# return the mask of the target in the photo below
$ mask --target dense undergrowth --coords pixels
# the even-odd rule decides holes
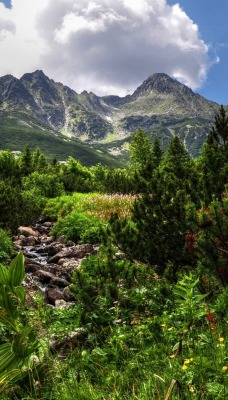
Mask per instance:
[[[1,400],[43,399],[56,400],[91,399],[95,400],[200,399],[211,400],[226,399],[228,395],[228,205],[227,179],[228,159],[228,120],[222,107],[199,158],[193,161],[178,138],[174,136],[164,156],[156,139],[153,144],[142,130],[137,131],[131,144],[131,165],[124,170],[111,170],[100,165],[87,169],[71,158],[65,167],[55,162],[48,164],[38,150],[32,154],[27,147],[19,161],[6,152],[0,153],[1,175],[0,185],[8,190],[9,198],[1,191],[1,203],[0,258],[8,267],[0,265],[0,380]],[[14,232],[17,223],[28,223],[41,213],[55,222],[51,233],[56,237],[65,235],[65,239],[80,243],[91,242],[100,244],[99,253],[84,260],[80,268],[73,273],[70,289],[76,303],[65,309],[50,307],[38,293],[25,302],[25,291],[22,284],[24,273],[23,256],[19,254],[11,264],[7,261],[12,255],[12,246],[8,231]],[[8,209],[11,198],[15,206],[12,217]],[[15,197],[15,182],[17,182],[17,197]]]

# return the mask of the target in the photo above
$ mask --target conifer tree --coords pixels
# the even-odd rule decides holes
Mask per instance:
[[[207,139],[202,149],[199,165],[201,173],[201,184],[202,196],[206,204],[210,203],[213,197],[221,200],[225,186],[228,182],[227,178],[228,174],[228,117],[223,106],[221,106],[219,114],[215,116],[214,124],[211,129]]]
[[[26,176],[29,175],[32,171],[33,170],[32,159],[32,152],[30,146],[27,144],[24,149],[23,152],[20,157],[19,162],[20,167],[22,176]]]
[[[112,228],[116,239],[116,243],[132,257],[143,261],[155,266],[159,266],[159,270],[163,271],[170,262],[172,265],[172,270],[174,277],[179,267],[187,262],[191,262],[190,258],[185,249],[185,233],[188,228],[188,223],[186,215],[186,209],[191,193],[192,178],[194,175],[194,167],[189,156],[178,137],[174,137],[171,141],[164,158],[158,168],[154,170],[151,179],[147,183],[142,195],[137,198],[133,210],[132,221],[119,222],[115,216],[112,222]]]

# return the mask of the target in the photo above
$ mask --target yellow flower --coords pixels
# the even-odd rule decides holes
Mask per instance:
[[[188,367],[188,366],[184,364],[182,367],[182,370],[186,370]]]
[[[164,323],[160,325],[162,326],[160,327],[165,327],[166,325],[166,323]]]
[[[228,369],[228,367],[227,366],[223,366],[221,370],[223,371],[221,372],[226,372]]]
[[[184,364],[189,364],[191,360],[190,359],[186,359],[185,361],[184,359]]]
[[[190,385],[189,390],[190,392],[194,392],[195,391],[195,387],[192,385]]]
[[[191,363],[194,359],[195,358],[190,358]]]
[[[168,357],[172,359],[175,358],[175,355],[173,354]]]
[[[173,327],[171,327],[167,329],[169,330],[167,331],[172,331],[173,329]]]
[[[223,336],[222,338],[221,336],[218,340],[220,341],[218,342],[223,342],[224,340]]]

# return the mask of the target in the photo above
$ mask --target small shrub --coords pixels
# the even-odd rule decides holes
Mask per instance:
[[[0,229],[0,262],[3,262],[7,260],[12,254],[13,246],[12,241],[6,231],[2,229]]]
[[[53,228],[52,233],[55,237],[62,235],[66,236],[68,240],[71,240],[77,243],[80,242],[98,243],[101,241],[102,233],[104,226],[100,221],[93,217],[88,217],[83,214],[76,211],[71,212],[66,218],[59,218]]]

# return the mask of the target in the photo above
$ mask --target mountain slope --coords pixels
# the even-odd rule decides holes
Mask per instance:
[[[20,113],[20,118],[32,118],[49,130],[49,134],[56,136],[57,132],[65,136],[68,140],[79,139],[88,145],[110,154],[114,154],[120,158],[125,158],[127,145],[131,138],[133,132],[139,127],[144,128],[152,137],[157,135],[161,140],[165,148],[171,136],[178,134],[184,142],[191,155],[197,155],[210,129],[211,124],[219,108],[218,104],[208,100],[195,93],[191,89],[163,73],[153,74],[138,87],[133,94],[125,97],[111,96],[100,97],[85,91],[80,94],[60,83],[56,83],[39,70],[32,73],[24,74],[21,79],[17,79],[10,75],[0,78],[0,116],[3,117],[7,114],[14,113],[14,124],[16,114]]]

